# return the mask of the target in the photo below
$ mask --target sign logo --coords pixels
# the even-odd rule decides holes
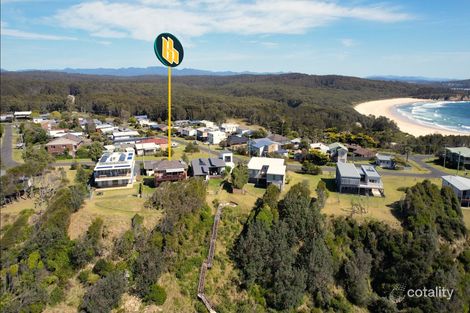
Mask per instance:
[[[182,62],[184,54],[183,48],[179,40],[173,35],[169,33],[162,33],[155,38],[154,49],[155,53],[157,57],[163,65],[171,67],[176,67]]]

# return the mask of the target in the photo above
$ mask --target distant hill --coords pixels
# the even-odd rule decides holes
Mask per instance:
[[[422,83],[427,84],[435,82],[444,82],[453,81],[456,79],[442,78],[429,77],[419,76],[406,76],[386,75],[379,75],[375,76],[368,76],[367,78],[369,79],[387,81],[395,81],[411,83]]]
[[[113,76],[132,77],[137,76],[160,75],[167,75],[167,68],[160,66],[154,66],[142,68],[137,67],[117,68],[72,68],[45,70],[40,70],[46,72],[56,72],[74,74],[80,74],[104,76]],[[246,74],[259,75],[268,73],[243,72],[223,71],[214,71],[186,68],[174,68],[172,72],[173,76],[229,76]],[[19,72],[24,72],[37,71],[35,70],[26,70],[22,71],[16,71]]]

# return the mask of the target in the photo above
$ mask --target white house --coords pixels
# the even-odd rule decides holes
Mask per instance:
[[[224,140],[226,139],[226,133],[216,130],[218,131],[212,131],[207,133],[208,137],[208,140],[209,144],[218,144]]]
[[[143,143],[136,143],[135,146],[134,144],[137,155],[141,156],[144,155],[153,155],[157,152],[156,151],[160,149],[159,145],[158,147],[154,142],[145,142]]]
[[[223,160],[224,161],[226,166],[229,166],[232,170],[235,166],[235,165],[233,161],[233,154],[231,151],[223,150],[225,151],[221,151],[219,155],[219,159]]]
[[[198,123],[206,127],[214,127],[215,125],[215,123],[211,121],[205,120],[200,120]]]
[[[124,131],[116,131],[112,133],[113,140],[120,139],[128,139],[132,138],[139,137],[139,132],[134,130],[128,130]]]
[[[465,177],[452,175],[442,176],[442,187],[447,186],[451,188],[454,192],[461,203],[462,206],[470,206],[470,179]]]
[[[248,164],[249,180],[251,183],[255,183],[257,185],[266,187],[270,184],[274,184],[282,189],[285,183],[286,171],[286,167],[284,159],[278,158],[254,157],[250,159]]]
[[[220,130],[228,134],[231,134],[236,132],[239,126],[238,124],[228,123],[222,123],[220,127]]]
[[[318,150],[325,154],[328,153],[329,149],[329,147],[321,142],[316,142],[318,143],[311,143],[310,145],[310,149],[314,150]]]
[[[252,131],[248,128],[242,126],[238,126],[236,130],[236,134],[241,135],[249,135]]]
[[[135,177],[135,155],[134,155],[133,149],[125,152],[104,153],[94,168],[94,180],[97,187],[111,187],[126,186],[134,183]]]
[[[20,119],[22,118],[26,119],[27,118],[31,118],[32,114],[32,111],[16,111],[15,113],[14,111],[14,116],[16,119]]]
[[[345,163],[347,162],[347,157],[348,149],[342,144],[338,142],[334,142],[336,143],[331,144],[328,146],[329,150],[328,149],[331,158],[336,162]]]
[[[186,128],[182,128],[179,130],[182,136],[187,137],[196,137],[197,133],[197,130],[193,128],[189,127],[184,127]]]

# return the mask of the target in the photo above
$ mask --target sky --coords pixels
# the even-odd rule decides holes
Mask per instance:
[[[310,74],[335,74],[365,77],[375,75],[393,75],[461,79],[470,79],[470,0],[396,0],[385,2],[362,0],[334,1],[322,0],[301,1],[291,0],[123,0],[119,1],[41,0],[1,0],[1,68],[9,70],[40,69],[143,67],[160,65],[153,51],[153,42],[159,33],[170,32],[179,38],[185,49],[184,60],[179,67],[218,71],[287,72],[298,72]]]

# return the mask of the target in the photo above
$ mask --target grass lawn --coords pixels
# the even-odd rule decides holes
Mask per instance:
[[[23,156],[22,158],[23,149],[17,149],[16,146],[20,136],[18,133],[17,128],[13,127],[12,128],[12,159],[17,162],[20,163],[24,163]]]
[[[144,216],[144,225],[148,228],[153,228],[162,216],[162,212],[144,207],[144,203],[151,193],[151,188],[144,188],[143,198],[137,198],[138,193],[139,183],[135,183],[133,188],[108,190],[103,191],[99,190],[95,191],[92,199],[87,198],[83,207],[78,211],[72,215],[71,221],[68,232],[71,239],[75,239],[86,231],[94,218],[99,217],[103,219],[110,239],[114,238],[129,229],[132,217],[136,214]],[[97,192],[102,192],[102,195],[97,195]]]
[[[451,175],[457,175],[457,170],[455,169],[446,168],[441,165],[437,164],[437,158],[431,158],[423,160],[425,161],[428,165]],[[470,175],[470,171],[468,170],[460,170],[458,173],[459,176],[463,176]]]
[[[423,180],[422,178],[414,177],[384,176],[382,178],[384,185],[385,193],[385,197],[368,197],[349,194],[342,194],[330,191],[330,195],[323,211],[325,214],[340,215],[350,215],[351,201],[356,200],[362,201],[368,212],[362,216],[356,216],[356,218],[363,219],[374,219],[386,222],[392,226],[399,227],[400,223],[399,221],[392,213],[393,204],[401,200],[404,196],[404,192],[397,189],[401,187],[410,187]],[[330,189],[334,186],[334,181],[331,177],[325,180]],[[431,181],[439,186],[440,183],[440,179],[432,179]]]
[[[470,230],[470,209],[462,209],[463,214],[463,218],[467,229]]]

